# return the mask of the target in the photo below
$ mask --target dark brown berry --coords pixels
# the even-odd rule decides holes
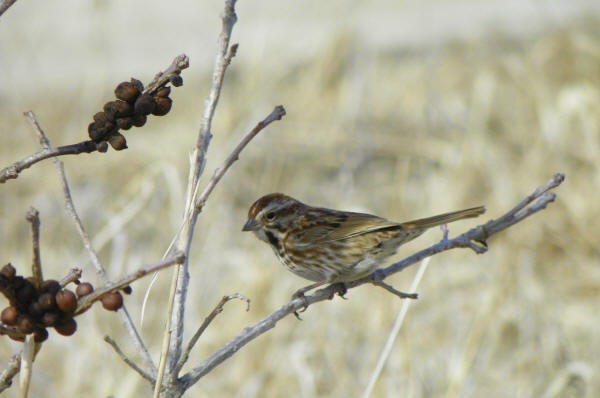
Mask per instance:
[[[131,83],[137,88],[140,93],[143,92],[144,88],[143,84],[140,80],[133,78],[131,78]]]
[[[127,145],[125,137],[121,134],[117,132],[118,133],[113,133],[108,139],[109,144],[117,151],[122,150],[127,148]]]
[[[6,277],[8,279],[12,279],[16,274],[16,269],[9,263],[5,265],[4,265],[0,271],[0,273]]]
[[[80,298],[85,296],[88,295],[94,291],[94,289],[91,283],[87,282],[82,282],[84,283],[79,284],[76,289],[76,296]]]
[[[160,116],[166,115],[170,110],[172,105],[172,100],[168,97],[155,97],[156,105],[152,113],[153,115]]]
[[[141,114],[146,115],[151,114],[154,109],[156,104],[154,99],[151,95],[147,94],[142,94],[136,101],[134,106],[135,114]]]
[[[56,294],[56,302],[58,307],[62,312],[66,313],[70,313],[74,311],[77,307],[77,299],[74,293],[68,289],[64,289]]]
[[[37,344],[38,343],[45,341],[48,337],[48,331],[45,329],[36,329],[34,332],[34,340]]]
[[[122,295],[118,292],[111,292],[113,293],[108,293],[104,295],[101,299],[103,307],[107,310],[116,311],[122,307],[123,301]]]
[[[42,306],[39,301],[34,301],[36,302],[33,302],[29,305],[28,310],[29,314],[35,317],[40,317],[44,312],[44,308],[43,310]]]
[[[116,120],[116,124],[119,130],[129,130],[132,126],[133,118],[131,117],[126,117],[124,118],[119,118]]]
[[[57,301],[54,294],[48,292],[43,294],[38,298],[38,302],[40,306],[40,308],[44,311],[55,309],[57,305]]]
[[[6,325],[11,326],[12,326],[16,325],[18,318],[19,314],[17,308],[13,306],[9,306],[9,307],[4,308],[0,316],[1,321]]]
[[[107,152],[108,148],[108,145],[104,140],[96,145],[98,152],[103,153]]]
[[[62,335],[67,336],[74,334],[77,329],[77,325],[76,321],[72,318],[67,318],[60,323],[54,327],[57,332]]]
[[[168,97],[171,91],[171,89],[168,85],[167,87],[164,87],[157,91],[156,96],[159,97]]]
[[[55,312],[47,312],[42,315],[41,321],[45,326],[50,327],[56,325],[60,318],[59,314]]]
[[[122,82],[116,87],[115,92],[115,96],[119,99],[128,102],[134,102],[136,98],[140,95],[140,92],[134,84],[130,82]]]
[[[108,120],[112,121],[117,118],[130,116],[134,113],[134,109],[132,105],[124,101],[117,100],[115,101],[111,101],[106,103],[103,108],[105,113]]]
[[[25,278],[21,277],[23,276],[16,275],[13,279],[12,281],[12,285],[14,289],[20,289],[26,282]]]
[[[126,286],[122,289],[123,293],[126,293],[124,294],[130,295],[132,292],[132,290],[131,286],[128,285]]]
[[[41,283],[40,287],[40,291],[44,293],[48,292],[55,295],[57,292],[61,290],[61,287],[59,282],[55,280],[49,279]]]
[[[98,112],[93,116],[93,120],[99,124],[102,125],[108,121],[108,119],[105,113],[103,112]]]
[[[28,303],[32,301],[36,298],[37,294],[36,290],[33,285],[28,281],[24,279],[22,286],[17,290],[16,295],[17,299],[21,305],[28,305]]]
[[[34,329],[34,322],[31,316],[30,316],[26,314],[21,314],[18,318],[17,323],[17,327],[20,332],[26,334],[32,333]]]
[[[183,78],[179,75],[173,75],[169,77],[169,80],[173,86],[178,87],[182,86],[183,84]]]
[[[137,113],[132,116],[132,122],[133,126],[137,127],[141,127],[146,123],[147,117],[146,115]]]
[[[92,140],[96,141],[102,139],[104,135],[104,129],[103,129],[95,122],[93,122],[88,125],[88,135]]]

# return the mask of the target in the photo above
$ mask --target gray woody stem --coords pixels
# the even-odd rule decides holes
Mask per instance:
[[[168,381],[171,385],[177,377],[174,371],[181,352],[183,341],[183,330],[187,288],[189,282],[188,261],[191,244],[198,214],[194,207],[194,199],[198,190],[199,179],[204,169],[206,162],[206,156],[212,135],[210,130],[226,70],[236,52],[237,45],[229,47],[230,38],[233,26],[237,20],[235,9],[236,0],[226,0],[222,20],[222,29],[218,39],[218,48],[213,75],[213,80],[209,94],[206,100],[202,121],[196,145],[192,154],[187,187],[185,211],[181,226],[172,242],[167,253],[172,250],[182,250],[186,256],[186,260],[182,265],[174,268],[167,310],[167,320],[163,337],[160,361],[154,391],[154,397],[158,397],[162,386],[163,378],[166,372]]]
[[[238,293],[233,294],[228,296],[224,296],[219,302],[213,310],[205,319],[194,335],[190,340],[179,361],[176,368],[177,373],[179,373],[184,365],[187,361],[192,349],[206,329],[218,314],[220,314],[223,310],[224,305],[229,301],[234,299],[238,299],[246,302],[247,306],[246,311],[250,311],[250,300],[244,296]]]

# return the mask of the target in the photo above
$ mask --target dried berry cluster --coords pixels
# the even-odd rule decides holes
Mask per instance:
[[[0,291],[9,301],[10,305],[2,310],[0,317],[3,324],[10,327],[15,327],[17,331],[25,335],[33,333],[35,342],[42,342],[48,338],[47,327],[53,327],[61,335],[70,336],[77,330],[77,324],[73,317],[78,304],[78,299],[92,293],[94,289],[90,282],[78,283],[75,293],[70,290],[62,288],[57,280],[45,280],[36,288],[33,278],[26,278],[16,275],[16,270],[10,263],[0,269]],[[119,292],[105,294],[101,299],[104,309],[116,311],[122,306],[123,300]],[[9,336],[13,339],[23,341],[23,337]]]
[[[144,87],[139,80],[132,78],[130,82],[122,82],[114,89],[117,100],[107,102],[104,106],[102,112],[96,113],[93,117],[94,121],[88,127],[88,134],[92,141],[99,143],[106,140],[116,150],[127,149],[126,139],[118,130],[129,130],[132,126],[139,127],[143,126],[146,122],[148,115],[162,116],[167,114],[171,109],[172,101],[169,97],[171,87],[162,87],[154,93],[143,93]],[[176,86],[182,83],[180,76],[176,75],[179,80],[172,78],[171,83]]]

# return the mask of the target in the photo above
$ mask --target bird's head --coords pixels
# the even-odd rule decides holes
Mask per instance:
[[[248,212],[248,218],[241,231],[253,231],[258,238],[268,243],[275,244],[283,238],[286,232],[292,230],[298,218],[298,212],[302,206],[302,203],[290,197],[280,193],[272,193],[264,196],[257,200],[250,208]]]

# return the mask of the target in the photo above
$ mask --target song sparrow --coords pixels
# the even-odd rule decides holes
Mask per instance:
[[[249,209],[247,221],[242,230],[254,232],[257,237],[270,245],[282,264],[296,275],[315,282],[297,291],[293,297],[299,297],[309,290],[328,283],[353,281],[372,273],[382,262],[395,253],[399,246],[417,237],[429,228],[466,218],[476,217],[485,212],[485,207],[476,207],[402,223],[396,223],[374,215],[313,207],[280,193],[273,193],[260,198]]]

